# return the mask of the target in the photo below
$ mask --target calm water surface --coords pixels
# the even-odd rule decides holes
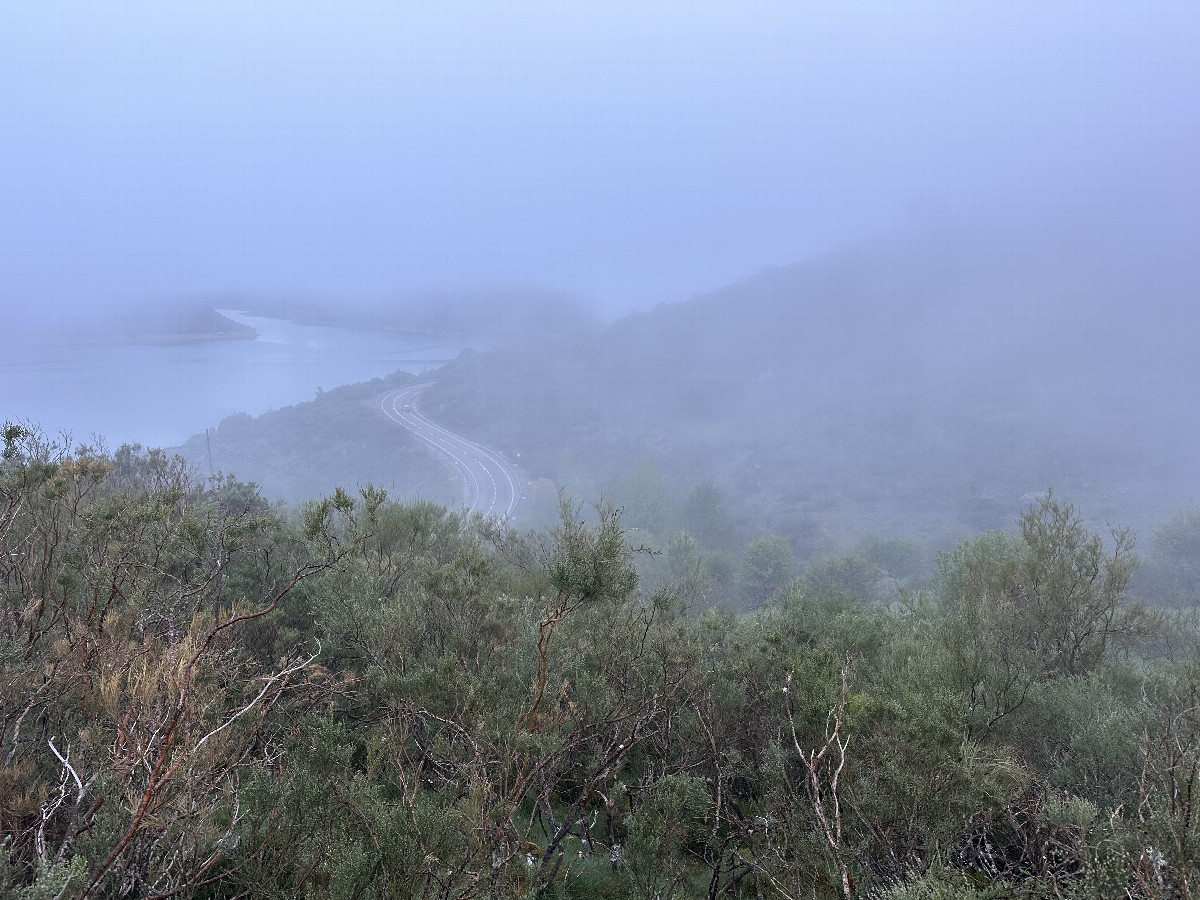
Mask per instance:
[[[234,412],[256,414],[311,399],[317,391],[385,375],[398,369],[419,373],[454,358],[467,344],[456,340],[308,325],[220,310],[224,314],[259,331],[256,340],[217,341],[165,346],[130,343],[74,341],[45,342],[0,336],[0,420],[32,421],[54,436],[65,431],[78,443],[102,437],[110,449],[126,441],[151,446],[173,446]]]

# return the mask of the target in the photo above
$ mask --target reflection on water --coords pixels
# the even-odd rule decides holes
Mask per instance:
[[[385,375],[398,369],[419,373],[455,357],[466,345],[461,341],[310,325],[222,310],[224,314],[259,331],[258,339],[204,342],[169,346],[110,342],[65,341],[20,343],[0,338],[0,420],[33,420],[49,433],[69,431],[78,443],[102,435],[110,447],[131,440],[150,446],[173,446],[236,411],[254,414],[311,399],[317,390]]]

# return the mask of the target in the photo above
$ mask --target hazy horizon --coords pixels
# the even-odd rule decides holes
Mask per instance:
[[[449,365],[439,415],[470,433],[506,440],[557,482],[603,493],[607,470],[658,444],[688,449],[694,477],[757,478],[733,449],[753,424],[766,448],[788,424],[779,453],[801,453],[754,492],[799,516],[803,471],[825,463],[850,485],[874,470],[879,498],[919,470],[922,485],[954,471],[953,491],[1021,496],[1059,472],[1131,498],[1193,496],[1195,429],[1187,413],[1199,383],[1191,345],[1200,306],[1200,7],[1193,3],[814,4],[461,2],[182,2],[165,6],[140,0],[115,7],[23,2],[0,6],[0,347],[7,416],[49,425],[175,440],[225,416],[309,399],[340,381],[379,376],[402,351],[361,349],[418,317],[380,304],[418,297],[429,334],[458,334],[464,346],[505,348]],[[261,342],[74,349],[64,335],[210,334],[204,318],[144,304],[211,297],[248,299],[257,314],[359,331],[353,341],[298,348],[290,361]],[[370,405],[336,410],[345,420],[282,443],[315,466],[345,450],[337,477],[353,478],[394,434],[374,432]],[[563,342],[590,320],[562,300],[574,298],[607,322],[635,310],[641,318]],[[1025,469],[997,481],[1016,453]],[[660,303],[707,298],[657,315]],[[564,463],[578,448],[588,467]],[[856,428],[854,453],[839,445]]]
[[[1104,228],[1186,244],[1196,229],[1200,113],[1200,9],[1193,4],[916,4],[894,9],[865,4],[545,3],[398,5],[359,2],[122,4],[119,8],[18,1],[0,9],[0,299],[7,313],[30,308],[41,316],[155,296],[218,293],[313,294],[351,300],[414,292],[528,285],[577,295],[611,315],[686,297],[910,223],[1009,220]]]

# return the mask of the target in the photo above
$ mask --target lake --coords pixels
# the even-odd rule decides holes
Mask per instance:
[[[382,376],[398,370],[420,373],[456,357],[468,345],[464,340],[302,324],[222,309],[222,315],[257,329],[257,339],[162,345],[114,341],[60,340],[45,341],[0,335],[0,420],[34,422],[50,435],[68,432],[76,444],[101,436],[110,449],[128,441],[161,448],[175,446],[234,412],[256,414],[311,399],[317,391]]]

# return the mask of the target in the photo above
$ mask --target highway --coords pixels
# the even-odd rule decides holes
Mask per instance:
[[[423,416],[418,409],[419,396],[431,383],[420,383],[392,390],[379,397],[381,411],[395,423],[417,435],[446,457],[463,483],[464,505],[467,511],[503,521],[512,518],[521,499],[521,483],[513,467],[496,451],[470,441],[443,428]]]

